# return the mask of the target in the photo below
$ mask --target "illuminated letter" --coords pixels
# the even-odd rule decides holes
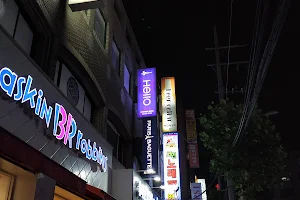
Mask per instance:
[[[35,107],[35,103],[34,98],[35,97],[37,93],[36,89],[30,90],[31,88],[32,81],[32,77],[30,76],[28,76],[27,82],[25,88],[23,96],[21,103],[23,103],[29,100],[30,104],[30,107],[33,108]]]
[[[96,144],[96,142],[94,142],[93,145],[92,159],[93,161],[97,161],[98,154],[98,150]]]
[[[47,107],[47,102],[45,98],[43,98],[42,108],[41,106],[41,108],[39,117],[42,119],[44,119],[45,117],[47,128],[49,128],[50,120],[51,120],[52,112],[53,109],[50,105],[48,109]],[[55,133],[56,135],[57,128],[56,126]],[[55,114],[56,116],[56,113]]]
[[[72,115],[69,112],[68,117],[68,119],[66,127],[66,135],[68,135],[69,144],[69,148],[72,148],[72,139],[75,135],[77,130],[77,125]],[[67,139],[65,136],[64,141],[64,142],[66,146]],[[70,132],[71,127],[72,127],[72,131]]]
[[[80,140],[82,139],[83,135],[81,131],[79,129],[77,135],[76,149],[79,150],[81,141]]]
[[[86,158],[88,158],[90,160],[92,156],[93,151],[92,153],[92,147],[90,143],[90,139],[88,139],[87,145]]]
[[[84,155],[87,151],[87,143],[85,139],[82,139],[81,142],[81,151]]]
[[[11,97],[13,93],[17,78],[17,75],[8,68],[2,68],[0,72],[0,87],[1,87],[3,91],[5,91],[7,95]],[[8,84],[6,80],[5,82],[5,77],[8,77],[9,79]]]
[[[39,115],[40,111],[41,104],[43,93],[42,89],[41,91],[40,89],[38,92],[38,97],[36,102],[35,113],[37,115]]]
[[[21,100],[23,94],[23,90],[22,86],[24,82],[25,84],[26,80],[24,77],[19,77],[17,81],[17,94],[14,94],[14,100],[18,101]]]
[[[53,131],[53,135],[55,135],[57,139],[61,140],[65,135],[65,128],[64,126],[67,120],[67,115],[65,109],[60,105],[56,103],[55,108],[54,125]],[[58,136],[57,131],[57,126],[61,127],[60,128],[60,133]],[[60,122],[59,119],[59,118],[60,114],[62,118]]]

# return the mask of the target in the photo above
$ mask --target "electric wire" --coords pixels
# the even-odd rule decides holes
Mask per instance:
[[[280,34],[287,16],[288,10],[290,4],[290,0],[283,0],[281,3],[280,9],[279,13],[274,21],[272,30],[264,51],[263,56],[261,60],[258,73],[256,78],[256,82],[254,90],[252,99],[251,100],[249,112],[244,127],[240,133],[236,135],[238,139],[234,141],[233,145],[235,146],[239,138],[239,137],[243,137],[245,133],[245,131],[248,125],[253,112],[256,105],[256,103],[266,76],[268,68],[270,64],[273,54],[275,48]]]
[[[261,0],[259,0],[256,7],[255,21],[254,24],[253,36],[250,55],[250,60],[248,70],[246,88],[246,94],[244,100],[244,105],[243,112],[239,125],[237,133],[234,139],[232,147],[233,146],[234,146],[239,137],[240,133],[242,129],[248,108],[248,104],[249,102],[252,89],[251,85],[252,85],[254,75],[255,71],[253,66],[254,66],[255,55],[256,56],[257,56],[256,52],[257,44],[257,40],[259,32],[259,28],[261,27],[258,25],[263,23],[260,23],[260,19],[261,9],[262,7]]]
[[[227,59],[228,64],[227,62],[226,73],[226,98],[227,100],[228,91],[227,93],[228,89],[229,75],[229,69],[230,59],[231,43],[231,36],[232,26],[232,22],[233,6],[233,0],[231,0],[230,11],[229,29],[229,43],[227,56],[228,60]]]

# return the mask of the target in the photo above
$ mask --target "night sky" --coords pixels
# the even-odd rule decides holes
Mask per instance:
[[[206,47],[213,47],[213,23],[217,24],[220,46],[229,44],[229,26],[230,0],[217,0],[185,1],[155,0],[151,1],[143,0],[123,0],[134,31],[147,66],[157,68],[158,76],[175,76],[176,82],[177,97],[183,101],[185,108],[196,108],[197,113],[205,112],[208,104],[212,101],[216,101],[219,97],[213,92],[217,91],[217,82],[216,75],[212,68],[205,65],[215,63],[214,51],[205,51]],[[298,121],[300,112],[298,100],[299,82],[299,50],[300,46],[299,21],[299,1],[292,0],[292,2],[287,19],[278,41],[258,103],[259,107],[266,112],[273,110],[280,111],[277,115],[271,116],[272,121],[274,122],[282,136],[283,142],[288,151],[299,148],[299,138]],[[253,30],[256,5],[256,1],[250,0],[233,0],[231,45],[240,45],[247,44],[247,47],[236,50],[231,49],[230,61],[244,61],[249,59]],[[230,89],[246,80],[245,70],[248,65],[239,65],[240,73],[236,73],[236,67],[232,65],[229,72],[228,85]],[[278,1],[272,0],[269,9],[269,14],[267,30],[271,28]],[[227,51],[222,51],[221,56],[221,62],[227,62]],[[238,95],[243,98],[242,94],[236,94],[227,96],[233,98]]]

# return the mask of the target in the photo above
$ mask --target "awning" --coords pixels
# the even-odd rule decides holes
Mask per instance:
[[[100,189],[87,184],[86,185],[86,195],[87,197],[92,199],[95,200],[117,200],[102,190]]]

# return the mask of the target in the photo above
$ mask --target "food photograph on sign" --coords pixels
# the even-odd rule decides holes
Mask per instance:
[[[165,191],[164,189],[165,196],[165,200],[181,200],[180,179],[179,159],[178,138],[178,133],[164,133],[163,138],[163,144],[164,166],[164,179]]]

